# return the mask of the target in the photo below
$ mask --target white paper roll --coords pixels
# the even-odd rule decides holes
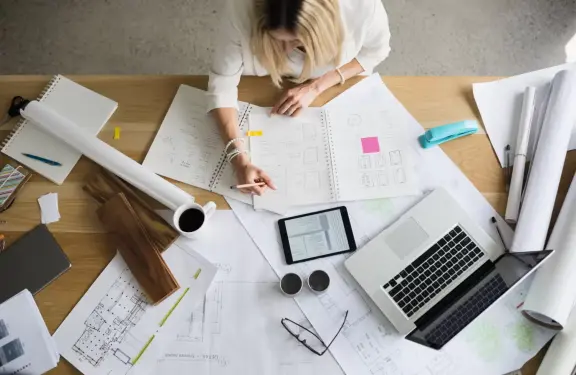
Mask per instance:
[[[543,325],[560,329],[566,326],[570,314],[576,301],[576,177],[575,175],[546,248],[555,250],[555,254],[541,268],[537,273],[527,295],[523,308],[524,313],[530,315],[532,319],[543,323]]]
[[[535,107],[536,87],[527,87],[525,91],[522,110],[521,117],[518,129],[517,140],[515,148],[515,152],[513,169],[505,215],[506,221],[510,223],[516,223],[517,221],[520,208],[525,172],[525,168],[533,118]]]
[[[95,137],[87,133],[80,127],[60,115],[47,106],[37,101],[31,101],[21,112],[22,116],[35,124],[46,133],[53,135],[105,168],[174,211],[173,225],[182,235],[190,236],[200,228],[206,219],[210,217],[216,207],[214,203],[210,202],[203,208],[195,203],[192,196],[141,165],[109,145]],[[203,218],[193,217],[185,213],[202,210]],[[179,221],[181,217],[185,218],[184,222]]]
[[[550,97],[528,181],[511,251],[516,252],[543,250],[550,222],[559,183],[573,127],[576,121],[576,71],[561,71],[553,79]]]
[[[565,329],[557,334],[553,340],[538,370],[537,375],[572,375],[576,370],[576,312],[572,313]]]
[[[37,101],[31,101],[21,113],[23,117],[31,121],[48,134],[53,135],[110,171],[173,210],[195,199],[182,190],[147,169],[122,153],[92,135],[88,134],[75,124],[60,115],[47,106]]]

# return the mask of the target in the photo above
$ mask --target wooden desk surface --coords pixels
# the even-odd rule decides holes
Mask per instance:
[[[71,269],[35,297],[44,318],[51,332],[55,330],[114,255],[115,249],[107,243],[106,235],[95,214],[96,205],[81,189],[86,176],[97,168],[91,161],[82,158],[64,184],[60,187],[36,174],[18,197],[13,207],[0,215],[0,220],[7,220],[6,224],[0,225],[0,233],[4,233],[10,242],[38,224],[40,218],[37,197],[49,192],[59,192],[60,222],[48,225],[74,265]],[[207,77],[177,76],[72,76],[73,80],[120,103],[118,109],[98,137],[137,161],[142,161],[180,84],[206,89]],[[384,81],[414,117],[426,128],[466,119],[481,119],[472,98],[471,83],[493,80],[489,77],[385,77]],[[504,213],[506,198],[503,176],[486,134],[478,134],[445,144],[442,148],[500,213]],[[49,80],[49,76],[0,76],[0,108],[7,108],[12,97],[17,95],[35,99]],[[280,93],[267,78],[248,77],[243,79],[239,89],[240,99],[262,106],[271,106]],[[197,198],[200,204],[213,199],[222,210],[229,208],[222,197],[184,184],[177,184]],[[560,196],[564,196],[576,166],[576,158],[574,152],[569,158],[563,178]],[[322,105],[357,81],[352,80],[344,86],[333,88],[317,100],[316,105]],[[51,374],[77,374],[76,370],[63,359]],[[539,359],[525,366],[525,374],[534,374]],[[113,140],[113,129],[117,126],[122,128],[121,140]],[[0,138],[4,138],[9,131],[0,131]]]

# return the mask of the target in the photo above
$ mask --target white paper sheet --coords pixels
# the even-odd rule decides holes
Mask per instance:
[[[59,221],[61,216],[60,215],[58,207],[58,193],[49,193],[38,198],[38,202],[40,207],[41,215],[41,221],[43,224],[47,224]]]
[[[282,275],[290,271],[305,274],[314,269],[322,269],[329,273],[333,283],[328,292],[320,296],[306,295],[296,298],[299,305],[316,330],[325,338],[329,337],[333,326],[345,310],[350,310],[349,322],[341,337],[334,342],[331,352],[347,374],[361,375],[376,374],[502,374],[519,368],[551,338],[553,333],[528,322],[518,310],[525,295],[525,283],[494,306],[455,338],[442,351],[434,351],[401,338],[343,267],[344,256],[337,256],[290,266],[286,266],[277,230],[277,216],[270,213],[255,212],[248,205],[228,200],[235,213],[277,273]],[[491,216],[498,216],[488,202],[463,174],[439,148],[421,150],[416,139],[424,130],[381,82],[380,76],[372,76],[358,84],[327,105],[345,105],[351,100],[371,102],[385,109],[387,119],[407,129],[413,150],[422,158],[417,163],[421,180],[429,189],[435,186],[444,186],[470,215],[496,240],[498,239],[494,226],[490,222]],[[418,198],[404,197],[351,203],[347,205],[357,245],[361,246],[381,231],[416,202]],[[322,207],[308,207],[304,210],[290,211],[289,215],[317,210]]]
[[[554,321],[554,322],[565,328],[569,316],[574,307],[576,300],[576,291],[574,287],[576,283],[576,238],[576,176],[572,182],[546,248],[555,250],[555,254],[537,273],[531,286],[523,310],[529,312],[534,312]]]
[[[481,114],[485,128],[502,167],[504,167],[506,162],[504,152],[506,145],[511,145],[513,155],[516,142],[516,136],[521,114],[524,91],[528,85],[538,87],[536,98],[536,111],[534,116],[531,139],[536,139],[541,124],[548,93],[548,85],[556,73],[562,70],[575,68],[576,64],[569,63],[492,82],[473,84],[474,97]],[[576,149],[576,129],[574,128],[569,149]]]
[[[184,244],[179,240],[163,253],[163,257],[182,288],[155,307],[149,304],[144,293],[119,253],[104,270],[54,334],[60,353],[75,367],[86,375],[102,375],[148,374],[153,369],[164,345],[173,337],[185,311],[193,310],[202,300],[216,273],[216,267]]]
[[[571,133],[576,121],[576,70],[559,72],[553,80],[549,102],[534,157],[531,165],[522,205],[516,228],[511,252],[536,251],[544,249],[547,234],[567,151]]]
[[[279,321],[285,317],[304,323],[308,322],[293,299],[285,297],[279,290],[278,278],[237,219],[232,211],[217,211],[212,219],[212,225],[202,232],[193,240],[187,240],[187,245],[216,264],[219,272],[203,303],[195,309],[187,311],[187,317],[179,327],[176,337],[166,348],[154,374],[238,375],[242,374],[251,375],[312,375],[316,374],[337,375],[343,372],[330,354],[319,357],[308,351],[286,332]],[[227,235],[221,235],[224,227]]]
[[[50,335],[44,321],[32,296],[28,290],[24,290],[0,305],[0,374],[42,374],[56,367],[59,361],[59,355],[54,341]]]

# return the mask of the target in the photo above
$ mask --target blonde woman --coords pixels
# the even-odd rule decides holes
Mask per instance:
[[[280,88],[283,79],[287,78],[299,84],[296,88],[288,89],[272,109],[272,114],[294,116],[310,105],[317,96],[327,89],[359,74],[370,74],[374,68],[388,56],[390,36],[387,15],[380,0],[227,0],[227,11],[217,32],[218,40],[215,46],[208,88],[209,109],[219,125],[222,139],[226,143],[230,161],[233,165],[239,184],[262,183],[266,185],[242,189],[243,192],[261,195],[267,187],[275,189],[273,182],[264,171],[251,163],[247,153],[243,153],[243,144],[237,121],[238,84],[242,75],[269,76],[274,84]]]

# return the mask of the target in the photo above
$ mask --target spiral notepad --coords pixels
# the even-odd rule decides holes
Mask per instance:
[[[325,109],[313,108],[306,109],[296,118],[281,116],[270,117],[258,111],[252,111],[249,121],[250,131],[259,130],[263,136],[250,138],[252,162],[268,173],[278,189],[268,192],[262,196],[254,196],[254,208],[269,210],[278,213],[285,213],[290,206],[374,199],[418,194],[420,190],[413,162],[413,150],[403,128],[391,123],[387,123],[378,105],[366,105]]]
[[[43,132],[27,120],[22,119],[16,125],[13,131],[3,142],[2,152],[32,169],[57,184],[62,184],[82,155],[61,141]],[[117,103],[70,80],[58,74],[49,83],[39,96],[37,100],[42,102],[49,106],[60,114],[96,136],[117,108]],[[28,153],[59,162],[63,166],[53,166],[25,157],[21,153]]]
[[[232,169],[225,160],[224,145],[220,137],[217,124],[205,110],[208,106],[205,92],[189,86],[181,85],[144,160],[143,165],[158,174],[169,178],[211,191],[251,204],[251,197],[229,188],[236,183]],[[251,112],[259,108],[247,103],[239,102],[238,121],[242,134],[248,130],[248,118]],[[247,141],[245,147],[249,146]]]

